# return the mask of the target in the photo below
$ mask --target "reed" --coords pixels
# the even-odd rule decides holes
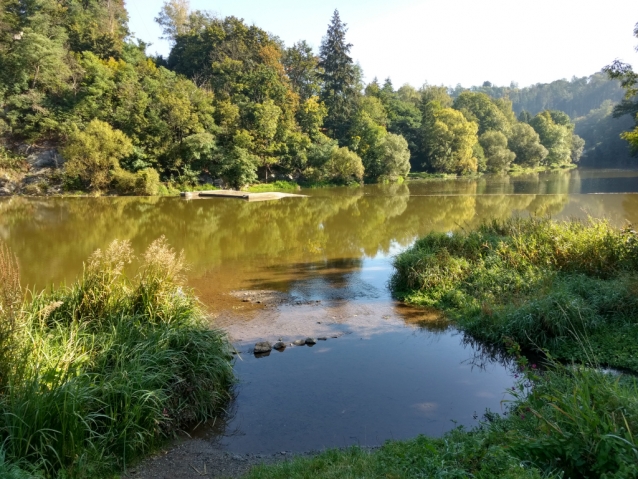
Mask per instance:
[[[116,241],[104,250],[98,250],[87,261],[82,277],[72,285],[47,292],[31,293],[15,318],[16,332],[10,342],[19,350],[3,379],[0,401],[0,441],[6,461],[42,471],[51,476],[58,474],[80,478],[121,469],[137,457],[147,453],[184,428],[213,417],[220,412],[228,399],[233,376],[229,344],[224,334],[207,326],[199,304],[184,282],[185,258],[171,249],[163,237],[149,246],[139,260],[138,273],[130,279],[123,273],[135,256],[128,241]]]

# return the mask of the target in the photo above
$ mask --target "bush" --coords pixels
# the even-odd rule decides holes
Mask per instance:
[[[130,281],[123,273],[134,258],[129,242],[115,241],[104,251],[98,250],[89,259],[81,279],[70,287],[36,294],[22,306],[12,341],[14,348],[0,387],[0,439],[8,461],[30,464],[51,474],[63,471],[73,477],[89,477],[114,467],[122,467],[188,425],[214,417],[228,398],[233,374],[228,341],[222,333],[207,327],[196,299],[184,285],[184,254],[176,254],[162,237],[150,245],[141,259],[137,275]]]
[[[364,173],[364,167],[361,158],[355,153],[351,151],[346,147],[333,149],[329,160],[326,166],[329,176],[334,180],[345,183],[353,181],[362,181]]]
[[[147,168],[134,173],[119,169],[115,170],[112,174],[116,191],[120,194],[128,195],[147,196],[155,196],[159,194],[160,188],[160,183],[159,174],[154,168]]]
[[[97,191],[105,189],[112,180],[111,171],[119,169],[119,160],[133,153],[133,146],[131,140],[122,132],[114,129],[107,123],[94,119],[89,124],[83,132],[76,127],[69,137],[61,153],[67,161],[65,165],[66,173],[70,178],[79,178],[87,188]]]

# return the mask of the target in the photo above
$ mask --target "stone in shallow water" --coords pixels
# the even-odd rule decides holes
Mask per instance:
[[[255,344],[254,353],[256,354],[260,354],[270,352],[272,349],[272,345],[268,342],[259,342]]]
[[[309,345],[313,345],[316,344],[317,340],[314,338],[312,338],[308,337],[307,339],[306,337],[305,343]]]
[[[306,344],[306,341],[302,339],[300,339],[295,341],[292,343],[296,346],[301,346]]]
[[[273,346],[274,349],[278,350],[282,350],[286,348],[286,344],[284,342],[280,341],[277,341]]]
[[[327,337],[318,337],[320,338],[316,338],[321,341],[326,341],[327,339]]]

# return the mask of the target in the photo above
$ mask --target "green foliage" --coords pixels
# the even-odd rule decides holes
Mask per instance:
[[[631,129],[634,124],[633,119],[628,115],[616,119],[613,114],[614,105],[610,100],[606,100],[596,109],[591,110],[588,114],[575,119],[575,133],[585,140],[586,145],[580,164],[592,167],[607,166],[630,166],[634,164],[628,143],[620,137],[623,132]]]
[[[450,235],[432,234],[418,241],[412,249],[398,256],[395,262],[396,272],[392,284],[395,294],[411,302],[446,309],[465,331],[479,339],[498,344],[503,336],[511,337],[526,348],[548,347],[557,357],[590,362],[589,353],[605,364],[638,370],[638,363],[633,359],[638,353],[635,315],[631,313],[638,305],[635,289],[638,282],[635,272],[638,266],[638,238],[632,229],[616,230],[604,222],[591,221],[587,224],[576,222],[555,223],[545,219],[518,220],[486,225],[475,231]],[[582,349],[576,337],[584,336],[588,338],[591,351]]]
[[[269,466],[260,466],[253,468],[246,477],[249,479],[278,478],[304,479],[309,478],[367,478],[374,479],[397,478],[461,478],[472,477],[484,479],[508,478],[515,479],[539,479],[543,477],[539,470],[521,463],[517,457],[509,453],[503,445],[496,444],[491,434],[485,430],[467,432],[460,428],[447,433],[442,439],[432,439],[422,436],[409,441],[388,441],[379,451],[369,452],[358,447],[342,450],[330,450],[313,457],[296,459],[292,461]]]
[[[122,131],[115,130],[107,123],[96,119],[91,121],[84,131],[76,130],[72,132],[62,153],[66,160],[66,173],[70,178],[77,177],[91,190],[100,191],[107,187],[111,180],[111,172],[119,167],[119,160],[133,152],[133,147],[131,142]]]
[[[320,73],[318,68],[319,58],[313,53],[312,48],[304,39],[296,43],[291,47],[286,49],[282,57],[282,63],[290,80],[293,89],[299,96],[302,101],[306,101],[320,93],[321,88],[319,76]]]
[[[272,183],[260,184],[253,185],[248,188],[247,187],[247,191],[256,193],[259,192],[286,191],[296,191],[300,189],[299,184],[292,182],[279,180]]]
[[[424,118],[422,134],[425,153],[427,160],[426,166],[437,172],[462,174],[476,172],[478,167],[477,160],[473,155],[474,145],[476,144],[478,127],[476,123],[467,120],[461,112],[450,108],[442,108],[436,101],[428,104]]]
[[[530,122],[530,124],[539,136],[541,144],[547,149],[548,153],[544,161],[547,166],[554,167],[560,167],[570,164],[572,160],[573,129],[573,125],[567,116],[555,111],[544,111],[535,116]]]
[[[379,161],[381,173],[380,178],[386,179],[394,181],[401,177],[406,177],[410,170],[410,153],[407,141],[400,135],[389,133],[383,139],[379,148]]]
[[[351,151],[345,146],[340,148],[333,148],[329,159],[326,165],[326,172],[330,180],[347,184],[353,181],[360,182],[363,180],[364,168],[361,158],[355,153]]]
[[[140,260],[139,272],[132,281],[124,277],[124,268],[134,257],[128,242],[114,242],[104,251],[97,250],[86,264],[83,277],[70,287],[32,295],[24,304],[16,320],[18,332],[13,336],[14,352],[9,363],[9,371],[0,384],[0,436],[7,461],[30,464],[53,475],[61,471],[78,478],[100,475],[114,467],[121,468],[187,425],[213,417],[227,399],[232,377],[231,357],[226,337],[205,325],[196,299],[184,285],[184,258],[173,251],[163,238],[151,244]]]
[[[512,452],[547,471],[562,471],[567,477],[602,478],[623,478],[634,477],[638,471],[638,444],[632,433],[638,425],[638,403],[636,399],[638,384],[635,377],[588,368],[561,365],[548,355],[544,371],[540,372],[536,364],[530,365],[528,359],[521,354],[520,346],[507,337],[504,344],[516,360],[520,374],[517,385],[512,388],[511,394],[514,398],[509,419],[502,422],[508,426],[507,439]],[[581,348],[588,347],[581,343]]]
[[[511,128],[510,121],[493,100],[488,95],[481,93],[463,92],[454,100],[453,107],[462,112],[469,121],[473,121],[479,125],[478,134],[481,135],[489,131],[496,131],[508,134]]]
[[[4,146],[0,145],[0,170],[5,170],[26,171],[28,168],[28,164],[23,156],[17,155],[10,151],[5,148]]]
[[[486,163],[486,169],[491,172],[498,173],[506,171],[514,160],[516,155],[507,148],[508,141],[505,135],[499,131],[495,131],[491,130],[486,132],[479,137],[479,142],[482,148]]]
[[[159,192],[160,184],[159,173],[152,168],[147,168],[133,173],[121,169],[117,169],[112,172],[113,181],[117,192],[124,195],[151,196],[156,196]]]
[[[516,156],[514,160],[517,165],[534,168],[542,164],[548,154],[547,150],[540,142],[540,137],[530,125],[525,122],[513,124],[510,136],[508,140],[508,147]]]
[[[359,94],[357,90],[357,74],[352,59],[349,55],[351,44],[347,43],[345,37],[347,30],[346,25],[341,21],[338,11],[335,10],[326,35],[322,41],[320,48],[320,60],[319,65],[322,70],[320,74],[323,84],[320,97],[328,110],[325,125],[330,135],[341,143],[345,141],[349,129],[350,119],[355,111],[357,98]]]

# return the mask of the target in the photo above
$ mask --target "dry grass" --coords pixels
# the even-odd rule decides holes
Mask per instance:
[[[17,257],[12,252],[6,244],[0,241],[0,320],[8,323],[12,325],[15,320],[15,316],[20,307],[22,300],[22,291],[20,283],[20,272]]]

